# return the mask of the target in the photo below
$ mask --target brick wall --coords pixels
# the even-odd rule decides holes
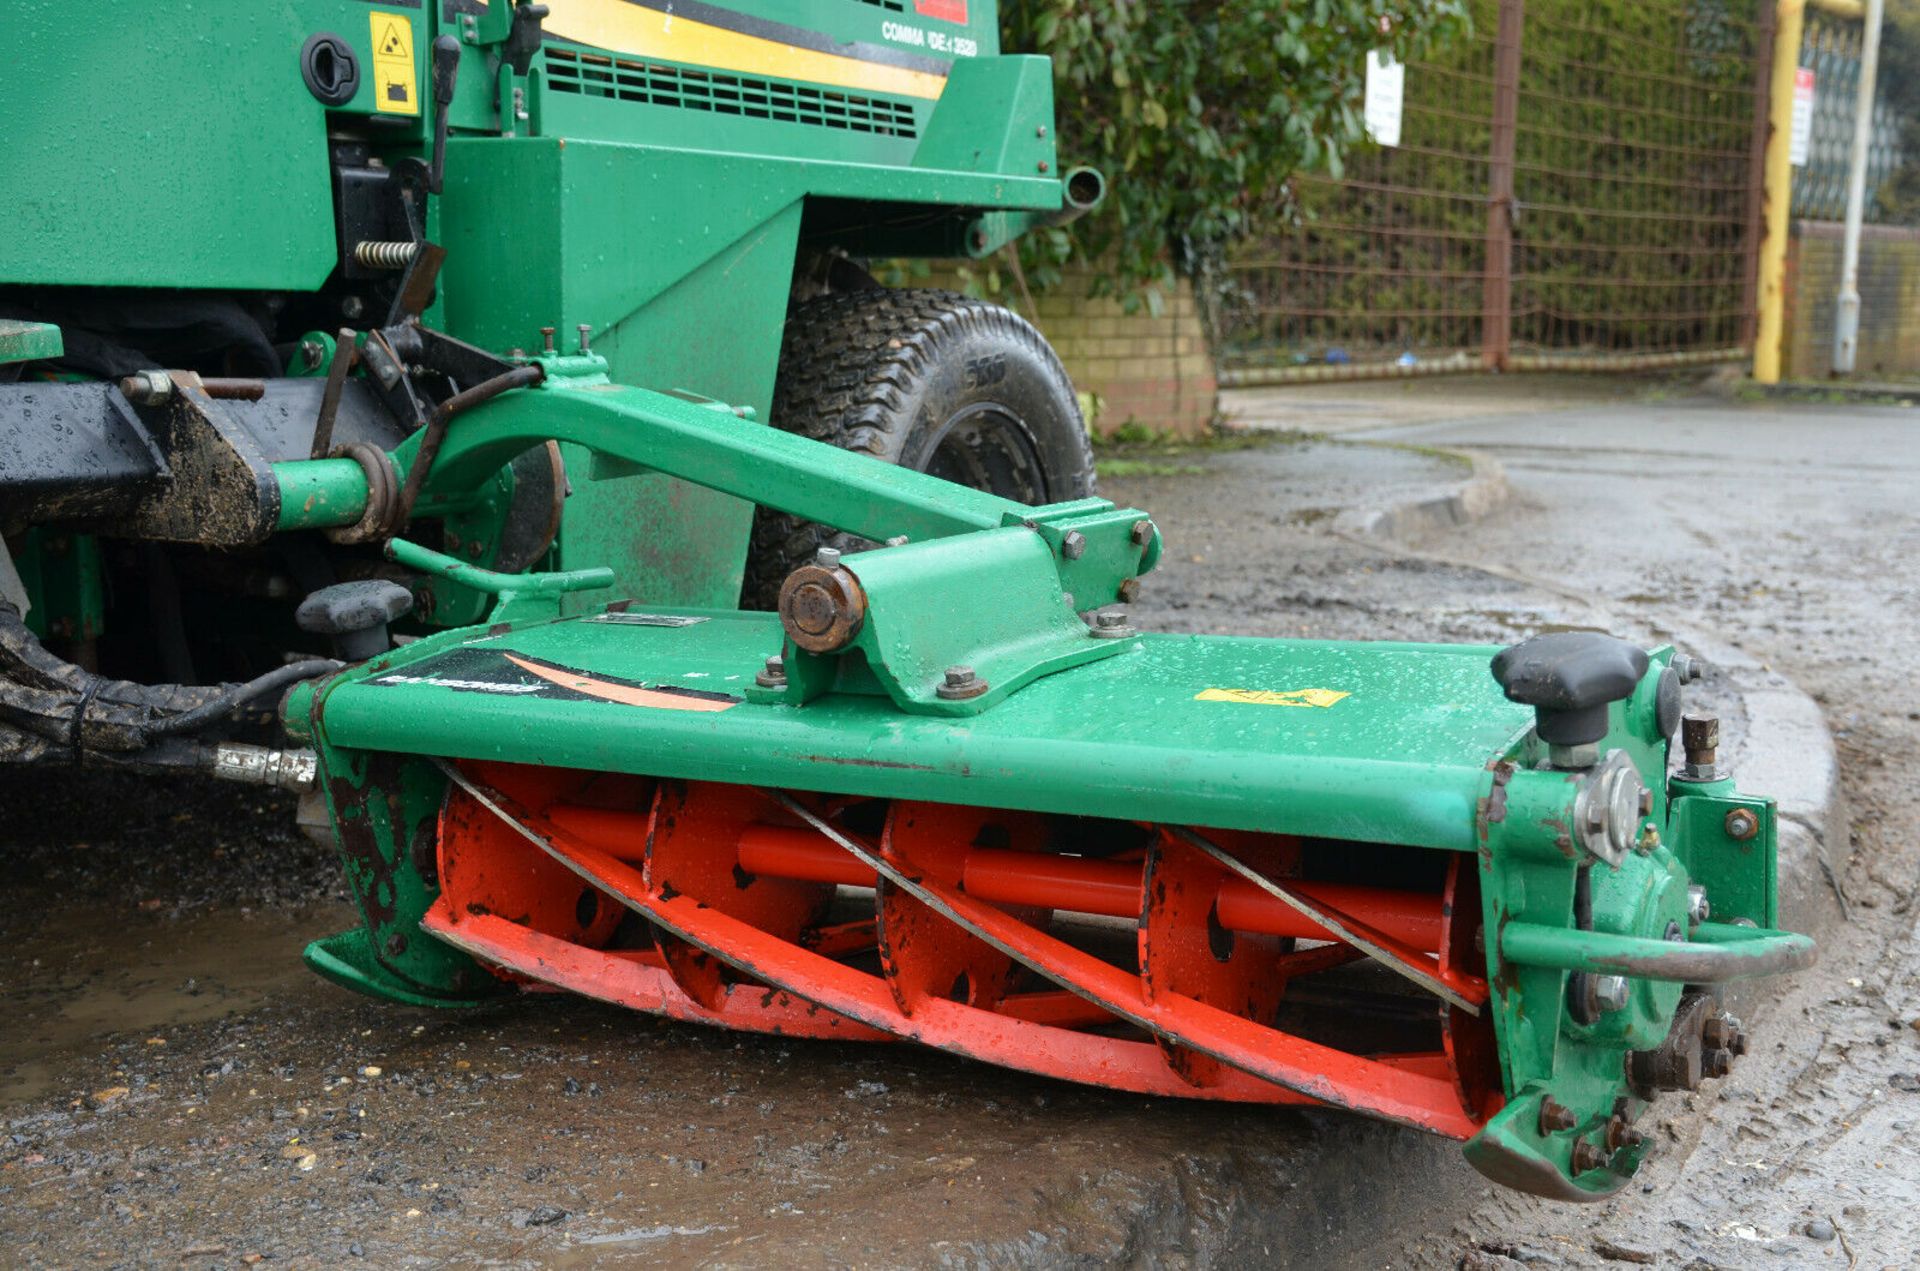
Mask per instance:
[[[1102,406],[1093,426],[1108,434],[1130,422],[1183,435],[1195,435],[1208,429],[1215,415],[1218,384],[1191,284],[1182,278],[1157,317],[1144,310],[1128,316],[1117,299],[1090,297],[1091,275],[1070,272],[1059,286],[1035,298],[1038,315],[1027,313],[1017,292],[1002,292],[1000,299],[1035,322],[1055,348],[1079,391],[1097,394]],[[911,284],[963,288],[958,273],[939,268],[932,279]]]
[[[1129,316],[1116,299],[1088,297],[1088,276],[1070,274],[1060,286],[1037,298],[1038,325],[1052,343],[1078,388],[1098,394],[1103,404],[1094,426],[1107,433],[1131,422],[1188,436],[1207,430],[1215,416],[1218,385],[1191,284],[1182,278],[1157,317],[1144,310]]]
[[[1862,306],[1855,374],[1864,376],[1920,373],[1920,229],[1868,225],[1863,228],[1858,283]],[[1836,222],[1796,221],[1788,249],[1783,369],[1786,378],[1824,378],[1829,376],[1841,252],[1842,226]]]

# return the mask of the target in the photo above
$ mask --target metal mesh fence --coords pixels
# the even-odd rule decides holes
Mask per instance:
[[[1794,217],[1835,222],[1844,218],[1848,170],[1858,96],[1863,24],[1815,10],[1808,12],[1799,65],[1814,72],[1815,82],[1807,162],[1794,170],[1791,205]],[[1900,144],[1900,120],[1884,96],[1884,86],[1875,106],[1867,156],[1865,218],[1869,223],[1887,219],[1875,193],[1907,161]]]
[[[1215,315],[1220,351],[1230,376],[1257,367],[1264,378],[1307,378],[1382,370],[1405,373],[1477,367],[1703,360],[1728,355],[1747,340],[1764,103],[1768,0],[1699,0],[1654,4],[1606,0],[1532,0],[1478,0],[1473,38],[1407,70],[1401,145],[1357,155],[1342,180],[1304,174],[1295,180],[1301,222],[1236,260]]]

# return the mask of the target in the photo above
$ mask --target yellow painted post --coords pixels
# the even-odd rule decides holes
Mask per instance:
[[[1757,383],[1772,384],[1780,381],[1784,321],[1786,248],[1790,224],[1791,181],[1790,142],[1794,88],[1804,27],[1805,0],[1779,0],[1774,35],[1772,74],[1769,92],[1769,133],[1764,164],[1764,230],[1758,258],[1758,314],[1753,353],[1753,377]]]

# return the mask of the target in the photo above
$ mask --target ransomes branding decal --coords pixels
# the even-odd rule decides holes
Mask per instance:
[[[491,649],[461,648],[446,651],[403,669],[377,675],[366,682],[378,686],[422,685],[455,691],[552,700],[591,700],[644,708],[702,712],[724,711],[744,700],[729,694],[664,684],[648,684],[611,675],[585,672],[514,653]]]

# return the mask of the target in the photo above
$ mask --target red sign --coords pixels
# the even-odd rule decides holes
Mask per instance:
[[[914,0],[915,11],[922,16],[964,25],[968,23],[968,0]]]

